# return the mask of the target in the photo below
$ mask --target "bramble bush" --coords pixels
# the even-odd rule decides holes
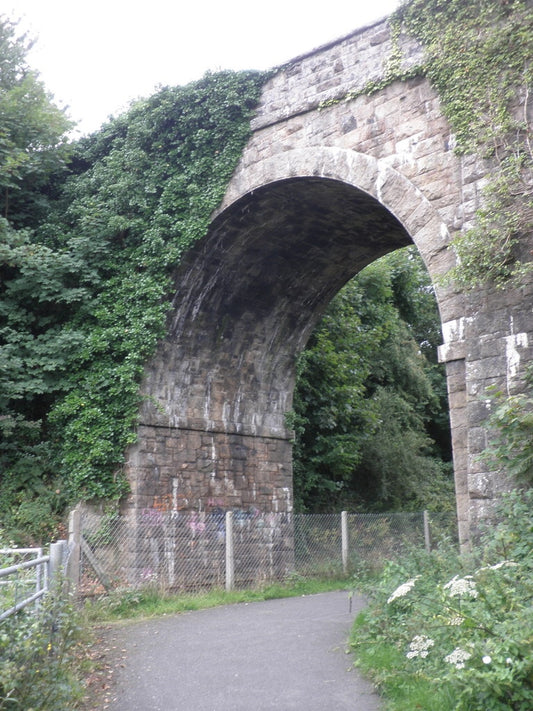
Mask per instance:
[[[0,622],[0,711],[69,711],[75,707],[75,702],[81,698],[81,686],[77,678],[77,671],[81,630],[79,618],[68,597],[62,594],[53,594],[45,598],[38,612],[23,611]]]
[[[443,544],[432,555],[416,551],[404,561],[387,563],[378,583],[367,581],[370,606],[356,618],[352,642],[357,664],[372,677],[384,695],[390,699],[391,709],[420,708],[429,711],[527,711],[533,707],[533,633],[531,623],[533,580],[533,489],[514,491],[502,498],[496,525],[487,526],[472,554],[460,557],[449,544]]]

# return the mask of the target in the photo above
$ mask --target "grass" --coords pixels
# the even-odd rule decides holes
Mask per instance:
[[[147,587],[136,590],[113,591],[110,595],[97,600],[85,602],[84,615],[88,623],[100,623],[123,619],[135,619],[158,616],[203,609],[224,605],[314,594],[350,588],[350,582],[345,578],[306,579],[293,575],[288,581],[271,584],[262,588],[228,591],[221,589],[186,594],[182,593],[174,594],[163,592],[155,587]]]
[[[426,677],[419,673],[413,673],[406,662],[405,654],[395,645],[381,640],[366,644],[359,643],[358,632],[365,629],[368,625],[367,612],[363,610],[356,618],[352,631],[351,638],[352,645],[357,648],[356,657],[356,665],[364,675],[371,678],[387,701],[386,710],[391,711],[419,710],[428,711],[453,711],[455,705],[447,686],[436,687],[434,679]]]

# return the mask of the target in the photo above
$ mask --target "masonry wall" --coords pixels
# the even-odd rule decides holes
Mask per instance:
[[[132,495],[128,503],[141,510],[155,509],[162,512],[188,512],[193,511],[210,513],[214,510],[249,510],[254,507],[261,511],[292,512],[291,447],[286,439],[180,428],[165,428],[141,425],[139,429],[139,441],[130,454],[130,466],[134,467],[135,477],[131,479]]]
[[[489,165],[474,156],[455,156],[454,139],[434,91],[423,77],[394,83],[376,93],[345,100],[382,75],[392,48],[386,20],[287,63],[267,84],[252,125],[253,133],[208,235],[188,256],[176,274],[175,312],[169,324],[169,335],[146,373],[139,442],[130,452],[127,466],[133,494],[124,506],[133,511],[165,501],[177,509],[206,510],[216,500],[224,507],[291,511],[291,433],[285,428],[284,415],[291,405],[295,358],[329,300],[349,277],[380,255],[414,240],[435,282],[443,327],[440,357],[447,366],[460,535],[464,545],[489,511],[495,495],[510,483],[485,468],[476,458],[487,442],[485,387],[496,383],[509,392],[519,388],[525,363],[532,359],[532,284],[504,296],[501,292],[461,293],[439,282],[455,261],[449,240],[473,223]],[[421,61],[421,48],[404,36],[401,41],[405,69]]]

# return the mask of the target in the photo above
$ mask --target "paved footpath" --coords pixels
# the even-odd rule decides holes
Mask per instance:
[[[146,620],[116,629],[113,636],[125,653],[123,664],[116,674],[112,701],[106,708],[110,711],[345,711],[378,711],[381,707],[379,697],[353,667],[351,657],[347,652],[347,642],[354,616],[364,605],[363,599],[354,596],[350,614],[348,592],[334,592],[300,597],[233,605]]]

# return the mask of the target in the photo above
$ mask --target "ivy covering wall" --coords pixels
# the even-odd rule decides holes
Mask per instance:
[[[0,262],[2,306],[0,313],[1,362],[7,366],[1,377],[0,510],[4,523],[39,533],[68,500],[97,497],[118,498],[128,487],[121,471],[125,449],[134,440],[139,401],[139,384],[145,363],[164,334],[166,317],[173,292],[172,274],[183,253],[207,231],[211,214],[220,202],[250,132],[250,120],[266,76],[259,73],[220,72],[183,87],[162,89],[148,99],[136,102],[131,109],[73,147],[67,173],[50,175],[48,183],[30,193],[41,201],[47,198],[44,218],[4,222]],[[22,179],[18,188],[30,191]]]
[[[487,285],[502,287],[518,283],[531,269],[531,255],[523,246],[524,238],[533,232],[533,147],[531,133],[533,110],[531,95],[533,87],[533,3],[529,0],[411,0],[393,15],[391,22],[395,33],[404,31],[417,38],[425,48],[425,64],[417,70],[425,74],[440,95],[443,111],[454,131],[457,154],[471,153],[483,157],[489,178],[484,195],[484,203],[476,216],[476,224],[453,242],[460,262],[451,276],[465,289]]]

